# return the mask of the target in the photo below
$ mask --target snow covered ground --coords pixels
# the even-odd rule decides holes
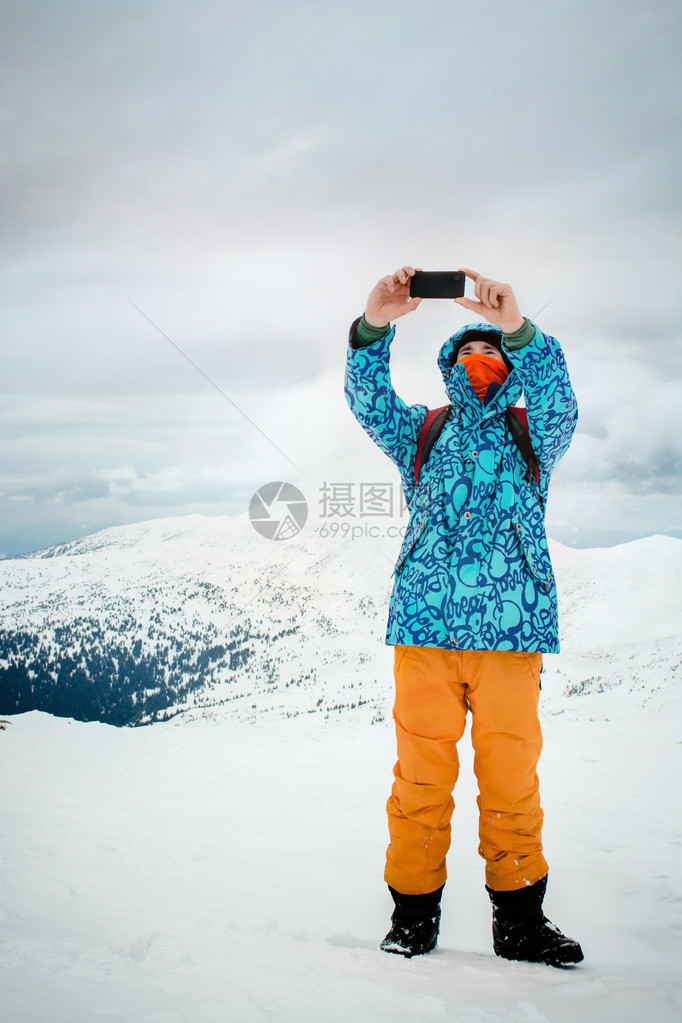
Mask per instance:
[[[14,716],[0,737],[0,1004],[3,1023],[457,1023],[666,1023],[680,1020],[682,817],[680,811],[682,693],[680,688],[682,541],[656,536],[607,550],[576,551],[553,544],[562,612],[562,653],[546,659],[541,705],[545,747],[540,767],[550,879],[546,908],[549,917],[584,946],[585,962],[574,970],[508,963],[492,955],[489,908],[477,846],[476,796],[468,737],[459,746],[462,761],[439,948],[429,956],[408,961],[376,951],[393,908],[382,878],[386,841],[385,809],[395,751],[390,715],[392,651],[382,645],[388,565],[374,547],[338,543],[321,559],[318,543],[262,553],[247,522],[196,518],[119,527],[34,559],[2,563],[6,628],[28,627],[46,637],[51,614],[57,625],[79,620],[83,606],[116,639],[126,623],[131,643],[146,630],[130,626],[136,606],[158,610],[165,628],[195,621],[226,631],[224,606],[246,592],[252,635],[264,634],[263,652],[273,658],[272,622],[281,630],[281,672],[239,669],[240,698],[217,706],[199,691],[185,712],[164,723],[129,730],[59,719],[37,712]],[[142,583],[165,580],[146,598]],[[203,598],[208,581],[219,596]]]
[[[382,875],[386,837],[384,805],[391,779],[394,745],[390,722],[371,725],[360,715],[325,721],[314,715],[243,725],[223,716],[129,730],[57,719],[37,712],[15,717],[0,735],[1,862],[0,867],[0,974],[2,1014],[5,1023],[248,1023],[296,1021],[442,1023],[665,1023],[681,1019],[680,977],[680,698],[671,683],[646,707],[622,686],[562,702],[548,694],[541,774],[550,883],[546,906],[549,917],[584,945],[585,964],[567,971],[497,960],[491,952],[489,908],[477,849],[475,791],[465,736],[439,949],[411,962],[376,951],[392,910]]]

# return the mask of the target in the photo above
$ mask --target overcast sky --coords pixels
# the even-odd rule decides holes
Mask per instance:
[[[392,470],[353,420],[342,396],[347,332],[376,279],[406,262],[436,270],[468,265],[513,284],[523,310],[563,344],[582,413],[573,447],[555,473],[548,511],[549,534],[569,542],[613,542],[631,535],[680,531],[681,389],[679,205],[680,135],[679,4],[671,2],[445,2],[438,0],[374,2],[91,0],[2,0],[2,379],[0,552],[27,550],[123,522],[199,511],[210,514],[244,512],[254,489],[273,478],[295,482],[314,506],[325,481],[396,480]],[[400,323],[393,356],[395,386],[407,402],[444,403],[436,356],[443,339],[472,317],[451,303],[431,302]]]

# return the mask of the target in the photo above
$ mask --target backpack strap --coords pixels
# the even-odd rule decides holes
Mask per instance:
[[[415,485],[418,481],[421,469],[427,460],[432,449],[442,430],[451,410],[452,406],[448,405],[428,411],[425,420],[422,425],[418,441],[415,462]]]
[[[507,406],[505,416],[508,428],[527,466],[526,478],[529,482],[533,475],[539,488],[540,483],[539,468],[529,435],[528,428],[527,410],[525,408]]]
[[[539,488],[540,482],[539,469],[528,431],[527,411],[525,408],[508,406],[505,411],[506,423],[512,437],[527,466],[526,478],[529,482],[533,476]],[[420,472],[441,432],[449,416],[452,406],[448,405],[428,411],[419,435],[415,461],[415,484],[418,483]]]

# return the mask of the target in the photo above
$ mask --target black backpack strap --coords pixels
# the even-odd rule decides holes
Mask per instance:
[[[538,463],[533,449],[528,430],[526,409],[508,406],[505,412],[506,423],[513,439],[519,451],[527,466],[526,478],[529,482],[534,477],[539,489],[540,480]],[[540,501],[542,506],[542,497]]]
[[[415,461],[415,485],[418,481],[421,469],[426,462],[435,443],[440,435],[450,413],[452,406],[448,405],[440,408],[428,411],[419,436]]]

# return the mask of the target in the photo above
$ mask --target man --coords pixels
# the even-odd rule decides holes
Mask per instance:
[[[486,885],[493,907],[494,952],[506,958],[564,966],[582,961],[581,947],[554,927],[541,912],[549,871],[541,849],[542,815],[536,769],[542,744],[538,712],[542,653],[559,650],[556,591],[544,528],[544,511],[551,470],[569,446],[577,419],[577,407],[559,343],[522,316],[511,287],[464,269],[475,286],[476,300],[454,300],[488,322],[460,329],[442,346],[438,360],[452,409],[416,481],[415,462],[426,406],[404,404],[391,385],[389,357],[395,329],[390,322],[417,309],[422,300],[409,295],[414,268],[407,266],[380,280],[369,296],[365,313],[350,329],[345,389],[352,414],[399,469],[411,518],[395,568],[386,639],[395,649],[395,719],[398,753],[392,791],[387,806],[390,836],[385,875],[395,905],[391,928],[381,946],[385,951],[410,956],[431,951],[437,941],[458,762],[456,744],[464,732],[467,711],[471,709],[475,772],[479,787],[479,851],[486,861]],[[511,433],[507,408],[516,404],[524,391],[533,472]]]

